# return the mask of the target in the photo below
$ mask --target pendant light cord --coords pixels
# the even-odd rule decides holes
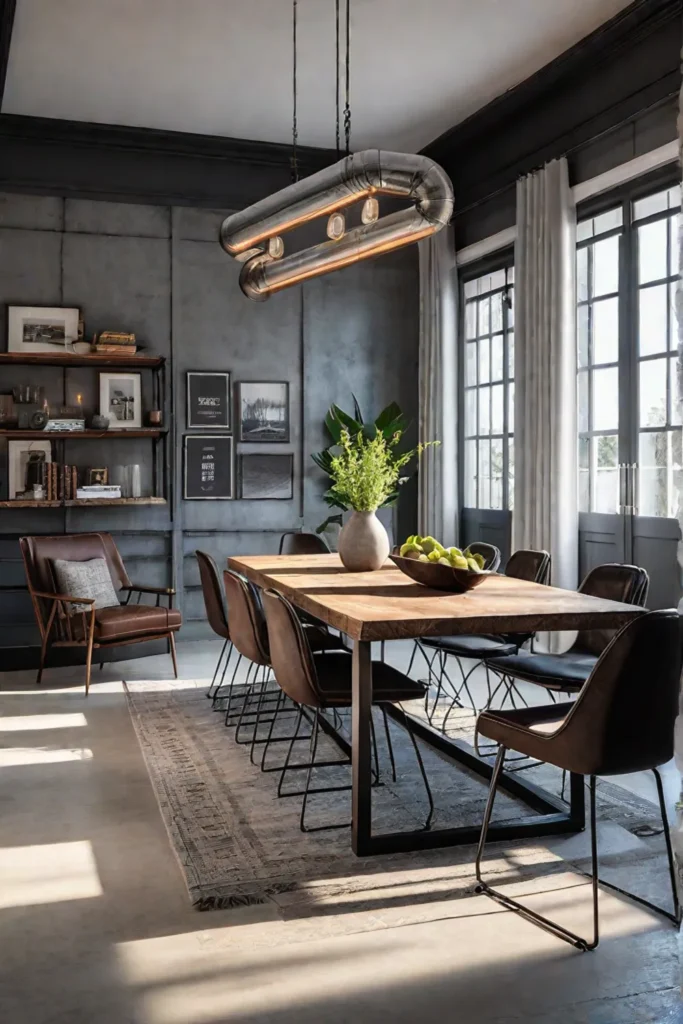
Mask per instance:
[[[336,144],[337,158],[340,154],[340,5],[340,0],[335,0],[335,17],[336,39]]]
[[[345,69],[345,94],[344,125],[346,152],[348,156],[350,152],[351,118],[350,97],[350,0],[346,0],[346,46]]]
[[[292,63],[293,73],[292,83],[293,91],[293,109],[292,132],[292,173],[293,181],[298,181],[299,177],[297,145],[298,141],[297,104],[297,6],[298,0],[293,0],[292,17],[293,45],[293,59]]]

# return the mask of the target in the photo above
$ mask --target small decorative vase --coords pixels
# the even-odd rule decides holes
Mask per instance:
[[[342,529],[339,538],[338,553],[345,568],[351,572],[359,572],[374,571],[380,569],[390,554],[390,545],[388,535],[384,527],[374,512],[366,512],[354,511],[351,517]]]

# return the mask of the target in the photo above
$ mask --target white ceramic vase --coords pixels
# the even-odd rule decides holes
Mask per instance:
[[[339,538],[338,553],[345,568],[351,572],[362,572],[379,570],[390,554],[390,546],[388,534],[375,512],[366,512],[354,511],[342,529]]]

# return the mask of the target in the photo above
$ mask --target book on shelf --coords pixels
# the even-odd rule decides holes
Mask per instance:
[[[83,486],[78,488],[75,496],[79,500],[118,499],[122,498],[120,485],[92,485],[90,486]]]
[[[105,355],[130,356],[134,356],[137,351],[137,347],[134,345],[127,345],[95,344],[93,351],[98,354]]]

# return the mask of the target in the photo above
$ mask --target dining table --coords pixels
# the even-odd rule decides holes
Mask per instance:
[[[433,829],[372,834],[371,718],[372,712],[372,642],[464,634],[528,633],[593,629],[618,629],[645,612],[644,608],[492,573],[478,585],[463,594],[431,589],[413,581],[388,560],[378,571],[349,572],[336,554],[232,556],[228,560],[229,567],[260,588],[275,589],[294,605],[352,640],[352,717],[350,750],[352,765],[352,849],[359,856],[477,843],[480,824]],[[515,773],[505,773],[500,784],[510,795],[523,801],[532,813],[493,823],[488,831],[490,841],[518,839],[581,831],[585,826],[584,777],[570,775],[569,804]],[[423,720],[410,715],[410,729],[442,755],[489,780],[493,765],[465,742],[445,736]],[[390,712],[397,721],[405,721],[406,714],[396,706]],[[538,704],[545,703],[540,689]]]

